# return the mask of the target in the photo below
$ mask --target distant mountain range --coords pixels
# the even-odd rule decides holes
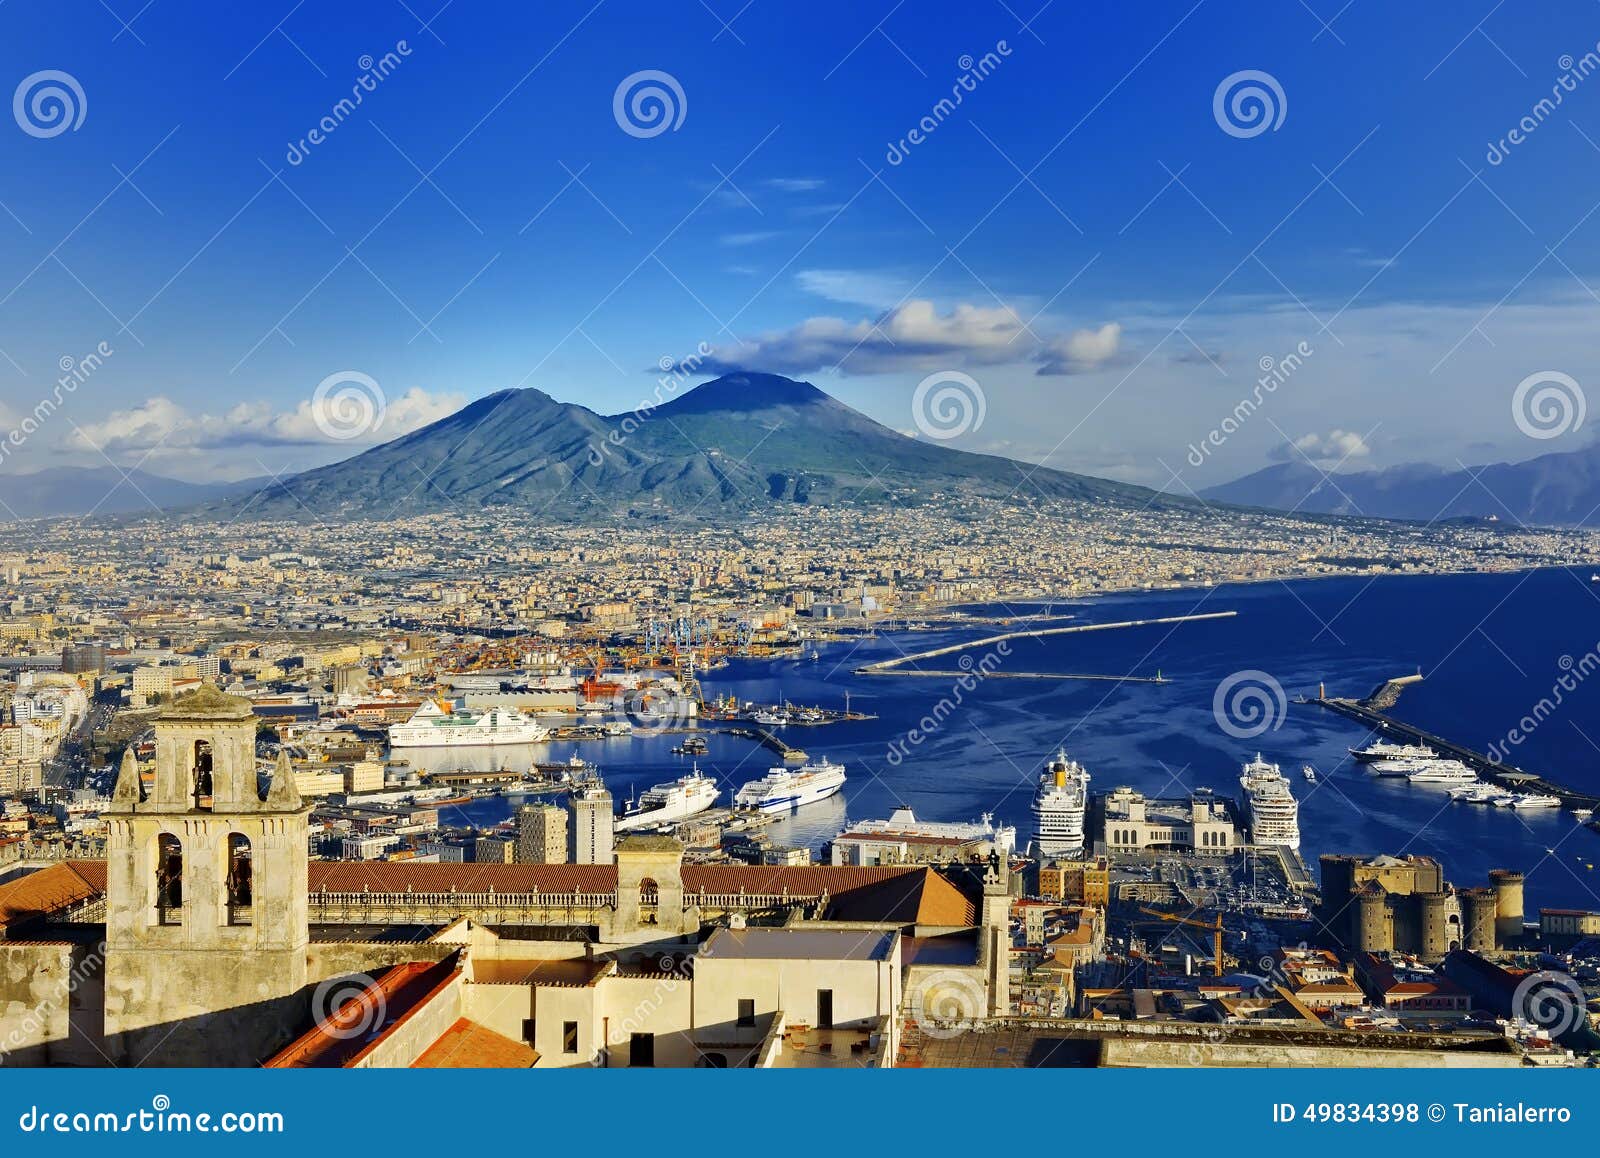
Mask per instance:
[[[1467,470],[1415,464],[1365,471],[1327,475],[1306,463],[1281,463],[1201,492],[1206,501],[1301,512],[1427,521],[1488,517],[1528,525],[1600,525],[1600,445],[1574,451],[1548,454],[1521,463],[1499,463]]]
[[[318,518],[386,517],[510,505],[562,519],[723,513],[797,503],[914,504],[938,497],[1013,496],[1026,503],[1044,497],[1162,506],[1190,505],[1142,488],[957,450],[901,434],[844,405],[813,385],[774,375],[738,372],[703,384],[646,412],[604,416],[533,389],[505,390],[480,399],[438,422],[343,461],[281,480],[258,494],[237,497],[216,507],[228,517],[247,507],[251,517]]]
[[[111,466],[93,468],[53,467],[27,474],[0,474],[0,518],[66,517],[129,514],[215,502],[239,493],[259,490],[265,480],[256,478],[235,483],[196,484],[135,470],[124,473]]]

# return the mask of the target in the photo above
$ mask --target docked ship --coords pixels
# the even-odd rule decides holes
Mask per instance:
[[[476,746],[538,743],[548,738],[549,731],[532,719],[513,709],[495,708],[482,712],[454,708],[429,699],[404,723],[390,726],[388,733],[391,748]]]
[[[691,773],[674,781],[653,786],[643,793],[635,806],[616,819],[613,829],[618,832],[675,823],[709,809],[717,800],[719,793],[716,781],[695,767]]]
[[[840,791],[846,780],[844,766],[824,759],[795,769],[772,768],[765,777],[746,784],[734,796],[734,806],[760,812],[785,811],[829,798]]]
[[[1089,773],[1077,761],[1069,759],[1063,750],[1059,750],[1043,771],[1031,806],[1036,820],[1036,845],[1040,856],[1076,856],[1085,849],[1085,815],[1088,796]]]
[[[1252,842],[1257,845],[1284,847],[1294,850],[1299,849],[1298,804],[1278,766],[1264,761],[1258,752],[1254,760],[1244,765],[1240,781],[1249,815]]]
[[[1357,762],[1370,764],[1381,761],[1437,758],[1437,753],[1426,745],[1416,744],[1398,744],[1386,741],[1381,741],[1361,749],[1352,748],[1348,750],[1350,754]]]
[[[1469,785],[1479,782],[1478,774],[1462,762],[1452,760],[1419,761],[1419,767],[1408,774],[1408,779],[1411,783],[1454,785]]]

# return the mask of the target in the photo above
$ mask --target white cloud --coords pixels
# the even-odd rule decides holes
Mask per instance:
[[[460,394],[431,395],[415,387],[384,405],[381,421],[358,439],[338,440],[329,437],[317,423],[310,398],[301,400],[293,409],[278,412],[265,402],[240,403],[220,414],[196,413],[160,395],[131,408],[112,412],[100,421],[81,423],[67,438],[69,445],[92,451],[98,448],[108,453],[146,451],[159,447],[177,450],[215,450],[248,446],[372,445],[396,438],[453,413],[466,403]]]
[[[1310,433],[1276,447],[1268,454],[1273,460],[1287,462],[1311,462],[1321,466],[1332,466],[1369,456],[1372,451],[1361,434],[1335,429],[1324,434]]]
[[[1096,329],[1080,329],[1063,338],[1057,339],[1048,345],[1046,357],[1037,371],[1040,375],[1063,375],[1089,372],[1099,368],[1116,356],[1120,348],[1122,329],[1117,323],[1107,323]]]
[[[904,279],[888,274],[867,271],[832,269],[811,269],[798,271],[796,281],[800,288],[807,292],[833,301],[883,310],[892,309],[903,300],[909,288]]]
[[[1011,307],[962,304],[942,315],[931,301],[913,299],[871,320],[848,321],[837,317],[814,317],[786,330],[774,331],[714,350],[700,372],[719,373],[740,369],[799,375],[829,368],[862,375],[942,369],[954,366],[1038,364],[1040,374],[1079,373],[1099,366],[1117,352],[1122,328],[1115,323],[1057,338],[1036,334]],[[814,284],[861,289],[860,284],[829,275]]]

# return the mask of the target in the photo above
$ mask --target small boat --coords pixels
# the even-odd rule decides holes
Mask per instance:
[[[1309,782],[1315,782],[1317,779],[1317,773],[1312,765],[1307,764],[1302,767],[1301,772],[1304,779]]]

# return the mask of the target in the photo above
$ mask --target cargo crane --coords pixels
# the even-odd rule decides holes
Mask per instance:
[[[1221,913],[1217,913],[1212,921],[1206,921],[1190,917],[1185,917],[1140,905],[1139,912],[1163,921],[1194,928],[1210,931],[1213,935],[1213,976],[1220,977],[1224,975],[1223,944],[1223,927]]]

